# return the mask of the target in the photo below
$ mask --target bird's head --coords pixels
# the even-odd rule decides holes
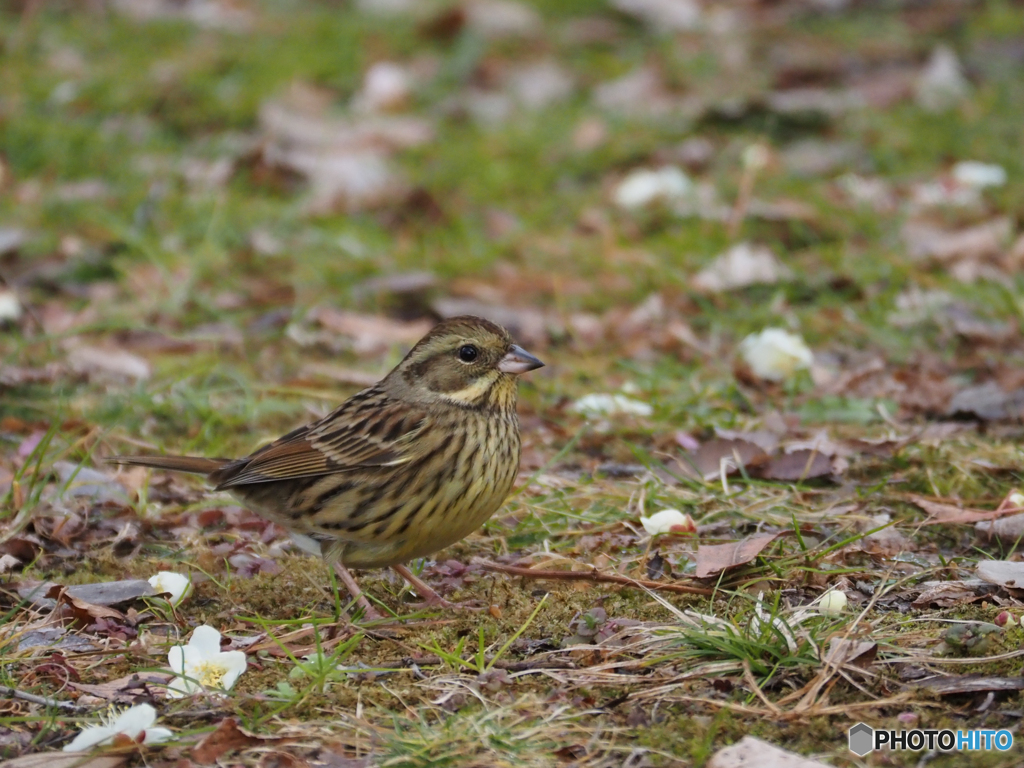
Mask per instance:
[[[475,316],[459,316],[442,321],[421,339],[386,380],[387,385],[398,388],[402,397],[426,403],[444,402],[467,408],[503,408],[515,403],[515,376],[543,366],[542,362],[515,344],[507,331],[499,325]]]

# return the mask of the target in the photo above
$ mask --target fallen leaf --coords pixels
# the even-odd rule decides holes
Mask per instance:
[[[27,239],[27,232],[21,229],[8,227],[0,227],[0,256],[16,253],[25,243]]]
[[[100,378],[109,377],[139,381],[149,379],[152,372],[149,363],[143,358],[124,350],[112,348],[104,348],[82,345],[77,345],[72,347],[68,353],[68,362],[72,369],[88,376]]]
[[[748,564],[756,558],[765,547],[781,535],[777,533],[761,533],[749,536],[739,541],[717,545],[702,545],[698,547],[696,558],[695,571],[696,578],[707,578],[715,576],[728,569]]]
[[[991,520],[1009,515],[1021,511],[1016,508],[1009,508],[1005,510],[994,510],[990,511],[967,509],[951,504],[939,502],[917,495],[909,495],[906,499],[923,510],[931,517],[923,524],[929,525],[938,524],[950,524],[973,523],[984,520]]]
[[[542,311],[533,307],[513,307],[476,299],[447,297],[439,299],[432,304],[434,309],[443,319],[465,314],[477,315],[507,328],[517,341],[532,348],[546,346],[549,342],[549,330],[558,331],[558,325]]]
[[[593,90],[593,97],[597,106],[605,110],[627,116],[655,116],[664,114],[675,108],[677,100],[668,91],[658,70],[650,65],[635,69],[616,79],[599,84]]]
[[[374,355],[388,351],[396,345],[412,346],[430,330],[433,324],[430,320],[402,321],[378,315],[369,315],[335,309],[331,307],[319,307],[310,312],[310,318],[328,330],[342,335],[348,338],[352,349],[359,354]]]
[[[987,676],[979,674],[951,677],[934,678],[913,683],[914,687],[923,687],[941,695],[946,695],[994,691],[1001,692],[1024,690],[1024,677],[1003,677]]]
[[[707,768],[828,768],[825,764],[784,750],[769,743],[749,735],[743,737],[739,742],[716,752],[707,763]]]
[[[530,110],[539,110],[568,99],[573,93],[575,85],[572,76],[552,59],[535,63],[511,71],[506,78],[506,87],[520,104]]]
[[[50,582],[23,585],[17,588],[19,596],[40,606],[53,608],[57,605],[50,593],[54,595],[60,594],[59,590],[63,589],[66,596],[99,606],[109,606],[126,604],[139,598],[157,594],[147,580],[122,580],[111,582],[105,582],[67,587]]]
[[[693,30],[701,24],[701,6],[694,0],[611,0],[610,5],[618,11],[641,20],[656,33],[663,34]]]
[[[253,747],[264,747],[272,745],[289,743],[294,740],[288,737],[266,736],[257,735],[240,728],[234,718],[226,718],[219,723],[215,730],[203,738],[192,750],[192,759],[201,764],[214,764],[226,753],[241,749]]]
[[[180,2],[176,0],[113,0],[111,4],[116,11],[140,22],[148,22],[162,20],[174,20],[191,22],[198,27],[234,33],[241,33],[251,30],[255,16],[245,5],[232,2],[211,1],[201,2]]]
[[[169,673],[151,672],[141,672],[130,674],[117,679],[99,684],[88,684],[73,682],[68,684],[75,689],[109,701],[126,704],[134,702],[141,694],[145,694],[151,686],[159,691],[163,691],[174,675]]]
[[[918,609],[928,608],[934,605],[943,608],[947,608],[970,603],[986,597],[992,589],[985,581],[977,580],[936,581],[924,582],[916,586],[914,590],[920,590],[912,605]]]
[[[1019,589],[1024,589],[1024,562],[1018,562],[987,560],[978,562],[976,569],[976,575],[983,580],[1006,588]]]
[[[265,141],[260,151],[260,160],[269,168],[296,173],[309,182],[310,192],[306,207],[309,214],[322,215],[336,210],[359,211],[401,201],[410,189],[406,180],[391,164],[391,155],[398,150],[425,144],[433,139],[433,128],[423,119],[404,116],[362,116],[357,119],[327,116],[328,100],[309,86],[296,85],[282,98],[265,102],[260,108],[259,118]]]
[[[769,480],[790,481],[801,481],[815,478],[832,476],[833,472],[833,459],[818,451],[806,449],[801,449],[771,457],[766,461],[751,468],[751,475]]]
[[[55,600],[58,605],[63,604],[70,608],[76,620],[82,624],[87,626],[97,619],[113,619],[117,621],[125,621],[125,615],[117,610],[106,606],[94,604],[70,594],[65,586],[55,585],[46,593],[46,597]]]
[[[911,540],[893,526],[891,517],[887,514],[878,514],[863,521],[860,525],[861,530],[869,530],[880,529],[866,535],[860,540],[859,545],[862,550],[869,553],[886,557],[891,557],[903,552],[912,551],[916,548]]]
[[[987,222],[963,229],[951,230],[926,222],[909,221],[903,228],[902,235],[910,257],[918,260],[933,259],[941,263],[947,263],[961,259],[979,259],[1000,254],[1008,243],[1012,232],[1012,221],[1007,217],[1001,217]]]
[[[64,497],[83,498],[98,504],[110,502],[124,504],[129,503],[129,492],[114,476],[98,470],[66,461],[56,461],[53,466],[62,487]]]
[[[726,439],[715,438],[703,444],[686,459],[680,461],[681,465],[692,467],[700,477],[708,481],[718,478],[723,470],[723,462],[727,474],[732,474],[741,468],[768,460],[768,455],[761,446],[750,440],[737,438]]]
[[[989,521],[982,521],[977,523],[975,527],[976,531],[986,537],[998,539],[1013,547],[1024,538],[1024,513]]]
[[[878,647],[877,642],[863,641],[838,637],[832,637],[829,642],[828,650],[823,661],[837,666],[842,665],[852,665],[860,667],[868,667],[873,663],[877,655]]]
[[[543,29],[543,22],[538,12],[528,5],[512,0],[474,0],[464,5],[465,23],[469,28],[482,37],[493,39],[530,36]]]
[[[985,421],[993,421],[1024,418],[1024,387],[1020,387],[1008,392],[1004,390],[995,382],[989,382],[979,385],[968,387],[954,394],[946,410],[948,416],[964,415],[976,417]]]

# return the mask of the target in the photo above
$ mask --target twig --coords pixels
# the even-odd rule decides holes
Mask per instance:
[[[516,661],[506,660],[488,661],[486,665],[512,672],[519,672],[548,669],[559,670],[576,670],[576,664],[570,660],[545,658],[539,659]],[[406,669],[414,666],[436,666],[443,663],[440,657],[432,655],[421,657],[407,657],[396,660],[382,662],[368,667],[368,669]]]
[[[666,583],[656,581],[635,579],[617,574],[600,573],[594,568],[588,571],[543,570],[499,564],[479,558],[473,558],[472,562],[479,565],[486,571],[500,572],[532,579],[547,580],[590,581],[604,583],[611,583],[651,590],[658,590],[689,594],[710,595],[714,593],[714,589],[680,584]]]
[[[754,677],[749,659],[743,658],[744,679],[750,687],[752,691],[771,712],[774,717],[778,717],[781,713],[780,709],[766,697],[761,688]]]
[[[0,686],[0,695],[11,698],[23,700],[31,703],[58,708],[73,712],[86,711],[88,708],[79,705],[72,702],[58,700],[29,693],[5,686]]]

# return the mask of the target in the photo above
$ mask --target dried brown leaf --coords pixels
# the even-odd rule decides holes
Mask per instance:
[[[408,322],[377,315],[369,315],[335,309],[331,307],[320,307],[311,312],[311,318],[327,329],[349,338],[354,351],[360,354],[379,354],[387,351],[396,345],[413,345],[433,327],[429,320],[421,320]]]
[[[707,578],[715,576],[728,569],[748,564],[756,558],[764,548],[778,537],[780,533],[762,533],[749,536],[739,541],[717,545],[703,545],[699,546],[696,557],[695,574],[697,578]]]
[[[772,457],[767,462],[751,468],[751,474],[768,480],[797,481],[833,475],[833,460],[819,451],[806,449],[800,449],[795,451]]]
[[[934,605],[939,607],[946,608],[970,603],[985,597],[987,591],[978,588],[986,586],[979,580],[966,581],[959,580],[955,581],[934,581],[922,583],[916,588],[921,590],[911,605],[917,608],[927,608]]]
[[[109,701],[120,703],[132,703],[142,693],[146,692],[150,686],[163,690],[168,682],[173,678],[173,674],[156,672],[141,672],[127,675],[117,679],[99,684],[88,684],[75,682],[67,683],[75,689]]]
[[[293,740],[287,737],[265,736],[256,735],[240,728],[234,718],[224,718],[214,731],[203,738],[192,750],[192,758],[196,761],[203,764],[212,764],[216,762],[225,754],[232,751],[253,747],[262,747],[288,743]]]
[[[1024,562],[1017,562],[988,560],[977,563],[976,573],[978,577],[987,582],[1014,589],[1024,589]]]
[[[983,510],[965,509],[959,506],[937,501],[918,495],[908,495],[907,500],[922,509],[930,516],[924,525],[973,523],[984,520],[991,520],[1009,515],[1021,511],[1017,508],[1008,508],[1004,510]]]
[[[689,458],[690,462],[699,475],[707,481],[719,477],[724,460],[728,474],[738,471],[740,467],[746,467],[766,461],[769,455],[760,446],[751,440],[733,438],[727,439],[715,438],[701,445]]]
[[[878,644],[870,641],[863,641],[838,637],[832,637],[829,642],[829,646],[824,661],[837,666],[849,664],[861,667],[868,667],[873,663],[877,655]]]

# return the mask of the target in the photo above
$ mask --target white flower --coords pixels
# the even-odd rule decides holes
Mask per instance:
[[[0,289],[0,323],[8,321],[17,321],[22,316],[22,308],[17,295],[12,290]]]
[[[633,209],[644,207],[658,201],[668,201],[684,197],[692,191],[693,185],[688,176],[676,166],[666,166],[657,170],[640,169],[634,171],[619,183],[614,192],[614,201],[620,208]]]
[[[162,571],[148,579],[148,583],[159,593],[170,593],[169,603],[173,606],[177,606],[185,598],[192,594],[193,588],[191,580],[188,576],[166,571]]]
[[[829,617],[838,617],[844,612],[848,601],[845,593],[840,590],[832,589],[827,592],[820,597],[817,603],[818,610],[823,615]]]
[[[755,143],[747,146],[744,150],[741,157],[743,165],[746,169],[757,171],[761,170],[767,166],[771,158],[768,149],[762,144]]]
[[[139,704],[119,713],[114,707],[110,709],[103,725],[86,727],[70,742],[62,750],[68,752],[84,751],[96,746],[109,743],[118,735],[123,735],[135,741],[139,741],[139,736],[143,735],[142,743],[149,744],[164,741],[173,735],[171,731],[165,728],[152,728],[157,716],[156,710],[150,704]]]
[[[354,110],[366,112],[383,112],[400,108],[409,99],[411,92],[411,78],[409,73],[403,66],[387,61],[372,65],[366,73],[362,89],[355,97],[353,102]]]
[[[624,414],[643,416],[651,416],[654,409],[648,404],[621,394],[589,394],[576,401],[572,406],[572,410],[588,416],[610,416]]]
[[[964,76],[960,62],[955,52],[947,46],[939,45],[934,49],[928,62],[920,74],[915,84],[917,104],[929,112],[942,112],[954,107],[965,99],[970,93],[971,87],[969,81]]]
[[[1024,495],[1019,491],[1015,491],[1010,493],[1007,499],[1007,504],[1011,507],[1024,507]]]
[[[1005,185],[1007,180],[1007,172],[1002,166],[974,161],[963,161],[955,164],[952,170],[953,179],[959,184],[975,188],[997,187]]]
[[[812,352],[801,337],[778,328],[768,328],[759,333],[751,334],[742,341],[740,347],[741,357],[756,377],[770,381],[780,382],[792,377],[798,370],[809,368],[813,361]]]
[[[688,533],[696,531],[696,526],[691,516],[676,509],[665,509],[655,513],[649,517],[641,516],[640,520],[646,532],[651,535],[674,533]]]
[[[168,685],[168,695],[173,698],[194,694],[204,689],[228,691],[248,665],[243,651],[221,652],[220,647],[221,634],[215,629],[205,624],[195,628],[187,645],[172,647],[167,655],[171,668],[178,676]]]

